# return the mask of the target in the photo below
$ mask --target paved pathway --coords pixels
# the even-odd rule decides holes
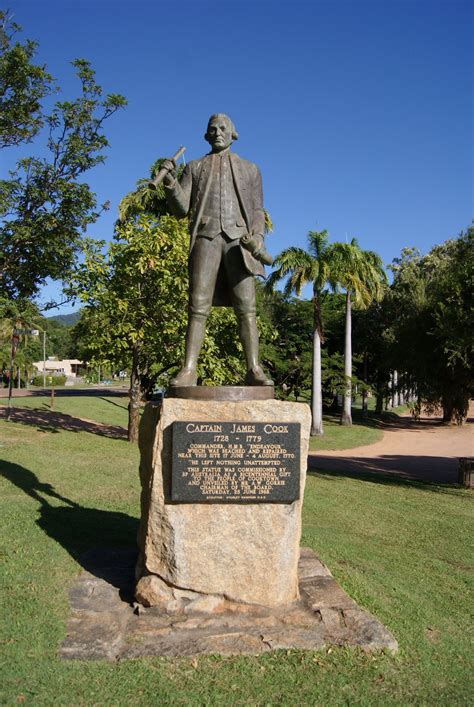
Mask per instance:
[[[316,452],[312,452],[309,457],[309,468],[318,471],[351,476],[367,473],[380,473],[437,483],[456,483],[458,478],[458,457],[474,456],[474,404],[471,404],[468,422],[462,427],[442,425],[439,418],[423,418],[418,422],[407,416],[385,426],[383,439],[373,444],[348,450]]]

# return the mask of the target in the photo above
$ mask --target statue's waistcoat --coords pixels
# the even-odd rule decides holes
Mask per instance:
[[[197,226],[196,235],[212,239],[220,233],[224,233],[231,239],[240,238],[247,230],[236,190],[228,152],[221,154],[213,154],[206,157],[203,162],[200,178],[200,188],[207,188],[208,192],[200,222]],[[206,185],[207,179],[211,182]]]

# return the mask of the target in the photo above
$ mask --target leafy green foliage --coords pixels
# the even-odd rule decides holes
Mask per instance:
[[[67,379],[66,375],[54,375],[46,374],[46,383],[48,386],[52,386],[56,387],[65,385]],[[40,387],[44,386],[43,385],[43,374],[34,377],[33,381],[33,385]]]
[[[15,146],[32,140],[41,128],[44,122],[41,106],[42,99],[52,93],[54,85],[52,76],[46,72],[45,67],[33,63],[38,43],[28,39],[23,43],[14,40],[15,34],[21,31],[21,27],[12,21],[8,11],[0,10],[0,148]]]
[[[422,404],[430,409],[442,407],[445,421],[455,420],[459,423],[466,417],[469,399],[474,395],[474,365],[472,332],[474,328],[473,286],[474,274],[474,229],[471,225],[465,233],[434,248],[423,258],[413,248],[402,251],[402,257],[393,263],[394,281],[391,294],[391,307],[394,318],[395,352],[399,370],[404,371],[402,383],[408,386],[416,386],[419,401],[418,410]]]
[[[278,291],[262,293],[259,299],[259,309],[273,325],[269,328],[270,338],[262,337],[261,346],[261,357],[275,383],[277,394],[282,397],[293,396],[297,399],[302,391],[311,388],[313,315],[313,306],[310,301],[287,297]]]
[[[33,362],[43,361],[43,355],[60,359],[76,358],[76,346],[72,336],[72,328],[63,325],[51,318],[46,318],[41,315],[36,305],[28,300],[14,300],[7,297],[0,297],[0,369],[4,383],[6,383],[11,361],[12,341],[13,329],[37,329],[39,335],[35,336],[30,333],[20,335],[13,362],[13,374],[16,382],[20,373],[22,386],[26,386],[26,381],[32,378],[37,369],[33,366]],[[43,379],[41,374],[41,386]],[[43,347],[45,342],[45,352]]]
[[[312,379],[312,423],[311,434],[323,435],[321,359],[320,352],[323,339],[323,323],[321,313],[321,303],[324,296],[324,291],[327,286],[332,286],[330,258],[331,250],[328,244],[328,234],[326,230],[320,232],[308,232],[308,252],[300,248],[290,247],[279,254],[275,260],[276,269],[268,278],[267,289],[271,291],[278,281],[287,279],[283,292],[287,297],[294,292],[299,297],[304,286],[312,283],[313,293]]]
[[[12,340],[13,330],[17,328],[30,329],[41,328],[42,318],[36,306],[27,300],[15,301],[0,295],[0,375],[5,384],[10,367],[12,348]],[[17,379],[19,368],[21,379],[25,377],[25,371],[31,374],[33,370],[32,362],[42,357],[40,345],[37,338],[30,335],[21,334],[13,361],[13,376]]]
[[[206,334],[198,363],[198,380],[205,385],[241,385],[246,373],[243,350],[241,343],[237,335],[237,321],[234,311],[227,307],[214,307],[211,311],[207,324]]]
[[[132,352],[135,356],[140,374],[149,381],[148,388],[165,379],[171,368],[178,367],[182,353],[179,342],[183,340],[186,320],[187,278],[187,226],[169,215],[158,219],[145,214],[117,228],[115,240],[110,244],[107,254],[102,253],[95,243],[89,242],[85,265],[76,270],[74,286],[85,304],[81,320],[74,330],[81,334],[83,342],[81,356],[93,363],[109,362],[117,368],[130,368]]]
[[[81,95],[75,100],[57,102],[48,116],[40,111],[41,88],[37,88],[35,95],[38,107],[32,113],[33,123],[23,129],[24,140],[31,140],[43,123],[47,131],[46,157],[25,157],[20,159],[8,179],[0,179],[0,216],[3,220],[0,230],[0,274],[2,291],[10,297],[25,298],[34,296],[46,278],[65,279],[82,245],[83,233],[108,205],[98,206],[95,195],[87,184],[79,181],[85,172],[104,161],[104,151],[109,144],[103,132],[103,123],[127,102],[119,94],[102,95],[102,88],[96,83],[94,71],[86,60],[78,59],[73,62],[81,85]],[[36,46],[29,43],[29,54],[25,49],[23,73],[29,68],[33,72],[39,69],[28,64]],[[17,121],[8,96],[15,94],[10,91],[7,95],[6,120]],[[37,79],[48,85],[46,75]],[[20,140],[21,128],[15,141]]]
[[[119,208],[119,217],[116,226],[119,227],[124,226],[127,222],[147,213],[159,217],[163,215],[169,214],[169,209],[167,204],[164,185],[161,183],[154,189],[149,188],[149,181],[155,177],[159,172],[164,161],[164,158],[160,158],[155,161],[151,167],[149,177],[138,180],[136,189],[128,193],[121,201]],[[177,178],[182,174],[184,168],[181,164],[176,171]]]
[[[390,394],[390,373],[400,365],[396,357],[394,319],[391,301],[391,293],[389,289],[381,302],[373,302],[366,310],[356,310],[354,314],[353,329],[354,335],[355,369],[357,375],[362,378],[366,390],[376,393],[378,401],[378,413],[382,412],[384,399]]]
[[[344,351],[344,370],[345,384],[343,408],[341,414],[341,424],[348,425],[352,424],[351,407],[353,376],[352,345],[352,309],[354,305],[360,309],[365,309],[374,301],[381,301],[387,285],[387,277],[380,257],[375,252],[362,250],[354,237],[350,243],[335,242],[331,247],[331,275],[336,288],[342,287],[346,292],[346,329]]]
[[[320,314],[321,299],[326,286],[335,286],[332,278],[330,261],[331,253],[328,241],[329,233],[325,230],[320,232],[309,231],[308,236],[308,252],[301,248],[291,247],[285,250],[276,257],[274,262],[276,269],[269,277],[267,283],[267,289],[271,290],[279,281],[287,279],[283,291],[287,297],[294,293],[300,298],[304,286],[311,284],[313,289],[314,319],[314,325],[323,339],[323,325]]]
[[[351,302],[356,308],[364,309],[373,301],[381,301],[388,282],[381,258],[376,252],[360,249],[357,239],[353,238],[350,243],[336,242],[331,247],[331,279],[336,289],[341,287],[351,295]]]

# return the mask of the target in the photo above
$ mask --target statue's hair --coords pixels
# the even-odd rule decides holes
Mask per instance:
[[[239,135],[232,120],[227,114],[221,113],[216,113],[211,115],[208,121],[207,129],[206,133],[204,137],[208,142],[208,132],[210,125],[213,120],[220,119],[225,119],[230,125],[232,132],[232,138],[234,141],[238,139]]]

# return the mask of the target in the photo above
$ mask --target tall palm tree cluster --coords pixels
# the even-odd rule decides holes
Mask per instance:
[[[313,321],[312,409],[312,435],[323,435],[322,398],[321,346],[324,342],[324,323],[322,317],[322,300],[329,291],[336,292],[344,291],[346,300],[346,316],[344,358],[345,388],[341,424],[349,426],[352,422],[351,411],[352,389],[352,353],[351,318],[353,306],[362,309],[367,308],[372,302],[381,300],[387,283],[387,278],[380,256],[374,252],[361,249],[355,237],[350,243],[337,242],[330,244],[328,231],[324,230],[320,232],[310,231],[308,235],[308,250],[291,246],[279,254],[274,263],[276,268],[267,280],[267,288],[272,290],[278,282],[285,280],[284,294],[288,296],[294,293],[299,297],[306,285],[312,285]]]

